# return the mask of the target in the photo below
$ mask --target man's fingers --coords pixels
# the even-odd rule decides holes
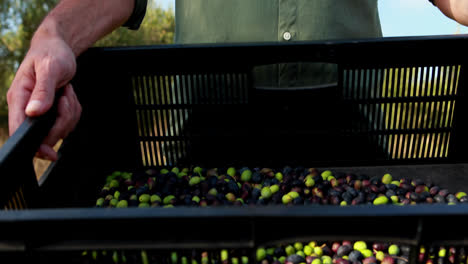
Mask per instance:
[[[48,160],[52,161],[56,161],[58,158],[58,156],[54,149],[50,146],[45,144],[42,144],[40,147],[38,152],[36,156],[39,158]]]
[[[43,143],[50,146],[54,146],[58,141],[60,139],[66,137],[66,136],[70,130],[69,126],[72,126],[73,120],[73,115],[71,107],[69,100],[66,96],[62,96],[59,100],[58,109],[58,115],[55,123]]]
[[[30,92],[29,92],[25,90],[19,90],[19,89],[11,95],[9,96],[13,99],[11,100],[15,100],[15,104],[9,104],[8,118],[9,122],[9,132],[10,136],[13,135],[13,134],[25,119],[26,115],[25,116],[24,108],[28,101],[29,95],[30,97]]]
[[[81,108],[74,92],[71,85],[66,85],[63,96],[59,99],[58,108],[58,115],[55,123],[53,127],[44,141],[43,144],[53,147],[59,140],[66,137],[75,127],[80,117],[81,112]]]
[[[49,59],[45,59],[40,66],[36,67],[36,84],[33,90],[29,101],[26,107],[25,111],[28,116],[37,116],[43,114],[49,110],[53,103],[54,98],[57,84],[59,83],[59,72],[56,65]]]
[[[64,94],[60,98],[58,104],[58,115],[55,123],[48,135],[43,142],[43,144],[36,155],[40,158],[47,159],[52,161],[56,159],[56,152],[52,149],[55,145],[60,139],[64,138],[74,129],[76,125],[79,120],[81,112],[81,107],[71,85],[69,83],[64,89]]]
[[[31,94],[30,90],[31,91],[34,86],[34,81],[20,72],[19,72],[13,82],[7,94],[7,101],[9,108],[8,114],[9,116],[9,134],[12,135],[25,119],[25,112],[24,110],[29,99]]]
[[[44,141],[42,145],[37,154],[38,157],[41,158],[54,161],[57,157],[57,155],[53,148],[60,139],[64,138],[73,130],[77,123],[79,118],[80,113],[76,113],[77,105],[81,108],[73,91],[71,85],[67,85],[64,89],[64,94],[60,98],[58,104],[58,115],[55,123],[53,127]]]
[[[81,116],[82,110],[81,104],[80,104],[75,92],[74,92],[73,88],[71,84],[68,84],[65,88],[64,95],[68,98],[73,116],[72,121],[74,126],[70,126],[70,131],[68,131],[67,135],[74,129],[79,120]]]
[[[77,108],[76,105],[79,104],[75,95],[72,87],[71,84],[67,84],[64,89],[64,96],[66,99],[63,106],[61,107],[64,107],[62,114],[66,115],[63,119],[66,124],[65,129],[63,132],[62,136],[63,138],[67,137],[70,132],[74,129],[80,117],[80,113],[77,112]],[[60,106],[59,104],[59,108],[60,110]]]

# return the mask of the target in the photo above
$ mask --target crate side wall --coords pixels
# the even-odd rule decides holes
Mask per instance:
[[[41,187],[43,195],[47,198],[47,207],[93,206],[95,196],[99,191],[106,176],[117,170],[130,170],[136,167],[139,157],[134,142],[136,130],[132,124],[136,124],[131,95],[128,88],[130,84],[127,72],[120,72],[118,67],[101,60],[89,60],[86,56],[80,60],[77,74],[74,79],[73,84],[83,108],[81,118],[75,130],[64,142],[59,152],[59,159],[54,166],[48,173],[47,178]]]

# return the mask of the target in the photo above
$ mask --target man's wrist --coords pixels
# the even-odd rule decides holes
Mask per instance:
[[[34,34],[31,40],[31,42],[32,46],[35,42],[39,41],[44,38],[63,38],[62,34],[59,31],[57,24],[49,18],[46,18],[40,25]]]
[[[43,45],[41,42],[44,40],[60,40],[67,44],[72,50],[77,57],[78,53],[73,47],[72,41],[64,34],[59,25],[52,17],[47,17],[40,25],[34,34],[31,40],[31,47],[35,45]]]
[[[33,37],[32,45],[44,37],[60,39],[70,47],[76,57],[86,50],[96,41],[124,23],[131,17],[134,6],[134,1],[130,0],[102,0],[98,1],[92,0],[62,0],[46,17],[41,24]]]

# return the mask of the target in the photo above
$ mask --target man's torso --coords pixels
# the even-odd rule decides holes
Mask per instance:
[[[176,0],[176,25],[175,42],[181,44],[207,43],[278,42],[364,38],[382,37],[378,11],[377,0]],[[271,65],[255,68],[255,86],[268,87],[317,87],[337,83],[336,66],[329,64],[307,63]]]

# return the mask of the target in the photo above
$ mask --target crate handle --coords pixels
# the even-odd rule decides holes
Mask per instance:
[[[27,117],[15,132],[4,144],[0,149],[0,177],[2,177],[2,184],[0,184],[0,204],[2,207],[6,200],[11,198],[7,196],[14,196],[17,191],[25,185],[30,190],[38,189],[38,184],[32,163],[36,152],[54,124],[56,119],[58,108],[58,102],[63,93],[64,88],[60,88],[57,92],[52,107],[43,115],[35,117]]]

